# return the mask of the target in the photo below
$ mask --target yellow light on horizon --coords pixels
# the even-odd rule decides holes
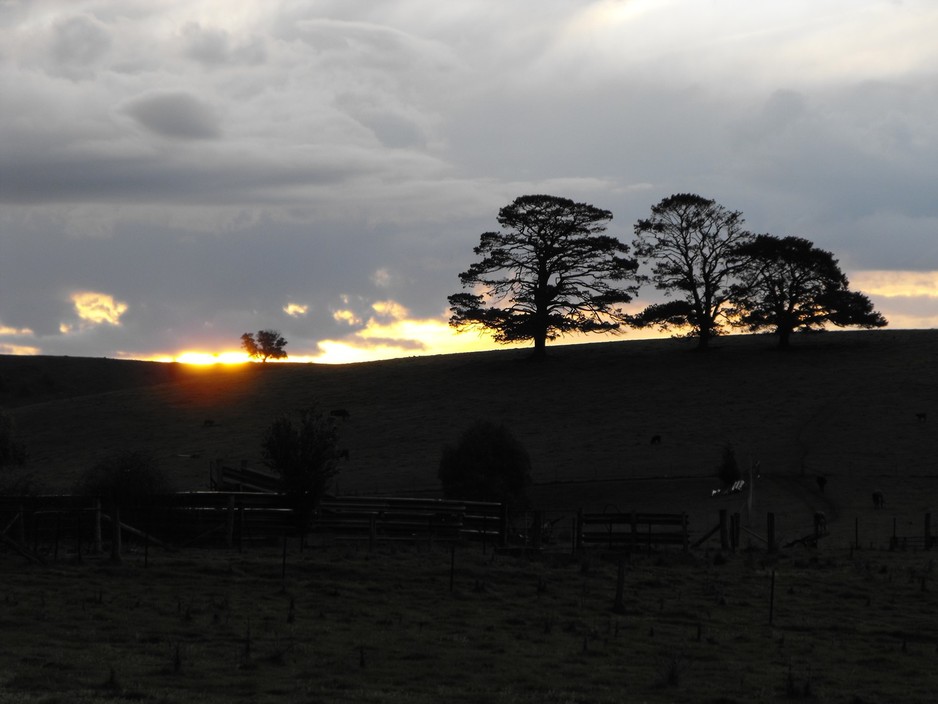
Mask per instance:
[[[248,354],[242,351],[214,353],[190,351],[186,351],[167,360],[163,359],[159,361],[172,361],[185,364],[200,365],[229,364],[243,364],[250,361]]]
[[[851,283],[854,287],[870,295],[887,297],[938,298],[938,271],[892,271],[866,270],[852,273],[850,277]]]

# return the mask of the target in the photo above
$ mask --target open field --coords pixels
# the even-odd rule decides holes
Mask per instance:
[[[402,702],[741,702],[799,699],[829,702],[932,702],[938,687],[938,605],[933,552],[887,551],[891,535],[922,536],[924,516],[938,505],[938,333],[934,331],[880,331],[799,337],[788,354],[773,350],[771,337],[731,337],[703,356],[683,340],[605,343],[554,348],[546,364],[532,364],[518,351],[407,359],[340,367],[291,364],[205,369],[100,360],[0,357],[0,400],[13,414],[31,459],[25,470],[54,490],[67,490],[83,470],[111,451],[152,450],[181,489],[207,489],[210,459],[259,464],[260,435],[273,418],[311,405],[349,410],[340,433],[351,454],[336,487],[341,493],[435,495],[439,451],[477,417],[507,423],[531,453],[534,467],[533,505],[559,521],[549,554],[524,557],[483,555],[479,545],[459,545],[450,589],[451,553],[444,548],[323,546],[300,553],[292,545],[283,582],[278,547],[169,553],[151,549],[148,568],[132,545],[125,566],[116,569],[99,556],[66,554],[43,569],[1,550],[0,620],[8,645],[0,650],[0,701],[37,703],[122,701],[187,702],[197,690],[203,702]],[[573,557],[567,545],[571,517],[578,508],[689,513],[692,541],[715,525],[720,508],[743,514],[743,550],[720,554],[718,537],[686,556],[677,550],[634,556],[625,571],[624,613],[613,613],[617,566],[597,553]],[[722,447],[731,442],[745,471],[752,465],[753,492],[711,499]],[[766,515],[774,513],[780,545],[811,533],[815,511],[825,512],[831,532],[815,550],[798,544],[776,555],[765,554]],[[772,571],[776,576],[773,624],[768,623]],[[871,492],[884,491],[886,508],[874,510]]]
[[[291,545],[282,581],[280,549],[273,547],[245,552],[151,552],[147,568],[138,552],[119,569],[87,555],[81,565],[65,560],[42,570],[1,559],[0,616],[6,644],[0,651],[0,701],[22,703],[142,701],[159,703],[214,702],[743,702],[797,700],[824,702],[933,702],[938,685],[938,576],[932,553],[795,549],[772,558],[760,552],[635,555],[625,566],[623,613],[614,612],[618,565],[593,554],[575,559],[564,553],[531,558],[484,555],[478,545],[460,546],[454,554],[443,548],[387,547],[374,553],[348,546],[321,547],[299,552]]]

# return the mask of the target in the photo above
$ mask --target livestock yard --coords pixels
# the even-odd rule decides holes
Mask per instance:
[[[728,337],[706,356],[690,352],[686,341],[619,342],[555,348],[546,363],[532,366],[518,350],[342,366],[282,365],[200,369],[108,360],[0,357],[0,403],[12,416],[30,458],[22,469],[3,470],[1,486],[24,480],[45,493],[68,492],[82,472],[102,456],[133,448],[151,452],[181,491],[205,491],[215,462],[260,466],[259,438],[274,417],[311,406],[348,409],[338,423],[349,456],[333,490],[343,495],[413,497],[425,502],[439,495],[436,468],[441,451],[476,417],[506,423],[533,456],[532,508],[550,529],[533,544],[533,513],[515,516],[502,549],[462,534],[443,540],[349,540],[334,531],[315,531],[306,547],[282,536],[240,544],[223,538],[182,549],[125,533],[124,561],[115,566],[90,538],[81,543],[47,518],[44,530],[17,536],[16,506],[4,521],[4,537],[29,549],[0,545],[0,619],[6,639],[0,654],[0,701],[9,702],[274,702],[673,702],[821,701],[826,702],[933,702],[938,691],[938,602],[931,518],[938,494],[938,332],[881,331],[800,336],[788,354],[775,351],[770,337]],[[577,516],[620,515],[627,533],[631,515],[685,516],[671,544],[578,540]],[[727,444],[734,448],[746,484],[737,492],[718,494],[717,466]]]

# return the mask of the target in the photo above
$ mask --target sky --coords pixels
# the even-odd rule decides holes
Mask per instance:
[[[607,232],[630,244],[635,222],[671,193],[693,192],[743,213],[752,232],[801,236],[834,253],[851,282],[898,328],[938,327],[938,4],[931,0],[505,0],[256,0],[0,0],[0,353],[149,359],[220,358],[239,349],[241,333],[271,328],[281,331],[293,361],[343,362],[496,347],[474,332],[457,334],[448,327],[447,295],[457,292],[482,232],[497,229],[497,211],[522,194],[549,194],[592,204],[614,213]],[[632,305],[636,310],[661,298],[649,285]]]

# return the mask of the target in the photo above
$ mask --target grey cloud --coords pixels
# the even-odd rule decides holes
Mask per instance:
[[[617,24],[625,51],[596,27],[568,20],[598,21],[615,3],[522,2],[432,3],[421,1],[292,0],[254,4],[245,16],[212,14],[218,5],[120,0],[55,2],[0,7],[13,30],[0,26],[0,42],[22,62],[0,61],[0,88],[17,110],[16,119],[0,121],[0,325],[34,329],[43,352],[65,354],[227,347],[244,331],[277,325],[291,342],[290,352],[315,351],[317,340],[354,335],[356,328],[332,319],[331,310],[344,304],[366,319],[375,300],[394,299],[418,317],[441,317],[482,232],[495,228],[497,211],[521,193],[545,192],[586,200],[615,213],[608,233],[629,242],[633,224],[653,203],[674,192],[695,191],[743,212],[753,230],[806,236],[836,254],[846,269],[938,268],[938,201],[934,196],[938,158],[938,95],[931,68],[875,82],[826,70],[823,85],[777,65],[769,75],[750,66],[752,44],[722,43],[715,67],[695,48],[700,66],[674,65],[671,37],[691,34],[678,12],[655,11],[634,24],[647,34],[635,49],[632,18]],[[57,324],[72,314],[66,292],[76,287],[107,292],[130,305],[120,327],[61,336]],[[53,61],[94,82],[69,82],[34,70]],[[813,61],[850,67],[849,59],[818,43]],[[311,305],[309,315],[293,319],[281,310],[288,301]],[[785,40],[781,54],[798,50],[797,38],[769,34],[766,44]],[[381,269],[394,273],[377,286],[373,274]]]
[[[183,27],[182,34],[185,45],[184,53],[190,58],[206,66],[214,66],[226,64],[261,64],[266,58],[266,50],[262,40],[256,38],[242,42],[234,41],[228,32],[222,29],[201,26],[199,23],[192,22]]]
[[[124,107],[124,111],[144,127],[154,133],[167,138],[186,140],[215,139],[221,136],[220,120],[216,112],[205,102],[186,92],[168,92],[139,97],[131,101]]]
[[[75,79],[88,78],[94,75],[93,67],[100,58],[106,54],[112,42],[107,30],[99,23],[89,17],[77,16],[58,21],[53,28],[52,53],[55,63],[54,73]]]
[[[401,114],[392,107],[378,104],[372,97],[345,93],[336,97],[336,106],[345,111],[354,119],[372,131],[382,144],[391,148],[405,148],[422,147],[426,145],[426,138],[422,129],[409,117]]]

